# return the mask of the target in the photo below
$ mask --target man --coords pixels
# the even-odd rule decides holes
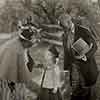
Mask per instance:
[[[91,97],[91,92],[92,86],[94,86],[96,82],[98,74],[98,72],[96,62],[94,56],[95,53],[97,49],[97,46],[94,39],[92,38],[90,30],[82,26],[75,24],[73,24],[72,20],[71,22],[71,18],[68,14],[60,16],[60,24],[64,30],[63,38],[64,54],[64,70],[69,70],[70,72],[70,81],[72,89],[72,91],[71,100],[95,100],[95,98]],[[81,38],[87,43],[89,47],[89,51],[87,53],[83,55],[79,55],[74,51],[72,47],[75,42]]]

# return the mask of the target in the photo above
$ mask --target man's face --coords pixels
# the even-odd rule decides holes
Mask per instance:
[[[72,25],[71,16],[69,15],[63,15],[65,16],[61,16],[61,25],[62,25],[64,29],[69,30],[70,30]]]
[[[78,13],[79,13],[79,9],[75,7],[73,7],[70,13],[71,17],[77,17]]]
[[[64,26],[69,30],[70,30],[72,25],[72,21],[70,19],[66,19],[64,22]]]

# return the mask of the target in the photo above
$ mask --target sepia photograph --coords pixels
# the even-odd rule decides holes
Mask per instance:
[[[0,100],[100,100],[100,0],[0,0]]]

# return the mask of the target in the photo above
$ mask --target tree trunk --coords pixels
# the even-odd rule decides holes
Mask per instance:
[[[100,0],[98,0],[99,8],[100,6]]]

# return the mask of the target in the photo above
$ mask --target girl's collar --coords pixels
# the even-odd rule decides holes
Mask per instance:
[[[72,22],[71,29],[72,33],[75,33],[75,26]]]

